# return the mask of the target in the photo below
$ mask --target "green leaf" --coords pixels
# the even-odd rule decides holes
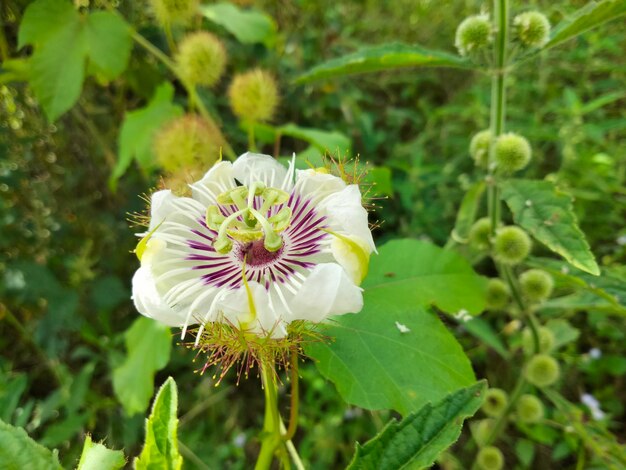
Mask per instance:
[[[467,60],[445,52],[426,49],[420,46],[397,43],[366,47],[354,53],[341,57],[333,59],[316,66],[298,77],[295,83],[305,83],[325,79],[361,73],[389,70],[411,67],[444,67],[469,68],[470,64]]]
[[[121,17],[105,10],[89,14],[86,29],[89,59],[95,65],[102,76],[110,80],[120,75],[126,68],[129,60],[132,47],[132,41],[129,26]]]
[[[261,12],[253,10],[244,10],[230,3],[219,3],[210,5],[202,5],[199,10],[208,20],[221,26],[235,36],[238,41],[245,44],[262,43],[269,47],[274,44],[276,36],[276,25],[271,17]]]
[[[124,362],[113,370],[113,387],[116,395],[126,411],[130,415],[143,412],[147,409],[153,392],[155,372],[166,366],[170,358],[171,346],[171,336],[169,328],[151,319],[140,316],[124,334],[127,353]]]
[[[473,224],[476,219],[476,215],[486,186],[484,181],[478,181],[469,188],[464,197],[458,212],[454,228],[451,234],[452,239],[459,243],[468,243],[470,230]]]
[[[587,4],[576,12],[570,17],[565,19],[554,28],[549,41],[544,47],[544,49],[554,47],[585,32],[613,19],[626,15],[626,0],[604,0],[602,1],[592,1]]]
[[[49,470],[62,470],[58,457],[57,451],[52,451],[42,446],[29,437],[25,430],[21,428],[14,427],[0,420],[0,460],[3,470],[21,470],[26,469]]]
[[[153,138],[158,129],[168,121],[183,114],[182,107],[172,103],[174,88],[169,82],[165,82],[157,88],[153,97],[146,107],[127,112],[123,121],[118,139],[119,153],[118,160],[109,180],[109,185],[114,191],[118,179],[125,173],[134,157],[143,169],[153,168]]]
[[[399,469],[410,468],[426,468],[431,466],[438,455],[455,442],[460,435],[464,419],[473,416],[483,402],[487,382],[481,381],[471,386],[451,393],[435,405],[428,403],[417,412],[410,414],[400,422],[393,420],[374,438],[362,446],[357,444],[355,456],[347,468],[353,470]]]
[[[85,72],[85,65],[87,58],[96,65],[104,77],[111,79],[120,74],[125,68],[129,57],[131,45],[130,31],[122,19],[109,12],[98,12],[82,16],[70,3],[63,0],[37,0],[29,5],[25,12],[18,35],[19,48],[30,43],[36,48],[30,60],[29,81],[37,98],[51,122],[55,120],[74,105],[81,93]]]
[[[383,196],[393,196],[393,192],[392,171],[387,167],[382,166],[380,167],[368,167],[364,179],[365,185],[372,184],[370,195]]]
[[[81,457],[76,470],[116,470],[124,467],[126,460],[123,452],[114,450],[107,449],[103,444],[93,442],[90,435],[87,435],[85,441]]]
[[[563,319],[550,319],[545,326],[554,334],[554,342],[553,349],[556,350],[569,343],[577,340],[580,334],[580,331],[572,326],[569,322]]]
[[[564,257],[571,265],[594,275],[599,275],[600,271],[583,233],[579,228],[573,211],[571,197],[557,189],[554,184],[548,181],[534,180],[513,179],[504,182],[501,186],[502,190],[502,197],[506,202],[513,214],[515,222],[531,234],[550,249]]]
[[[316,147],[322,152],[328,152],[332,154],[338,153],[342,154],[350,152],[351,146],[351,142],[349,138],[340,132],[334,131],[328,131],[312,128],[304,128],[291,123],[279,127],[275,130],[280,134],[296,138],[308,142]]]
[[[493,349],[504,358],[507,359],[510,357],[510,353],[498,335],[489,322],[486,321],[479,317],[472,317],[474,318],[460,319],[459,322],[462,327],[471,334],[482,341]]]
[[[134,463],[135,470],[152,469],[175,470],[182,468],[183,459],[178,450],[177,429],[178,424],[177,413],[177,387],[173,378],[169,377],[159,390],[155,399],[150,416],[146,421],[146,436],[143,450]]]
[[[428,402],[438,401],[451,392],[474,382],[474,375],[470,364],[461,347],[436,315],[427,306],[433,303],[450,313],[465,309],[476,313],[481,311],[484,305],[485,281],[473,272],[468,263],[457,254],[443,250],[431,244],[414,240],[399,240],[390,242],[380,248],[380,254],[372,259],[369,276],[364,285],[364,308],[359,314],[338,316],[323,332],[331,341],[309,344],[306,352],[316,360],[317,367],[324,376],[334,382],[340,394],[347,402],[369,409],[394,409],[404,415],[417,410]]]

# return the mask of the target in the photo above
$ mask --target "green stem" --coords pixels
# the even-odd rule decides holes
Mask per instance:
[[[291,359],[291,393],[289,425],[283,436],[283,440],[290,441],[293,437],[297,429],[299,405],[299,387],[298,364],[298,351],[293,351]]]
[[[519,286],[510,266],[506,265],[500,266],[500,271],[508,284],[513,298],[525,319],[525,322],[530,329],[532,336],[534,353],[537,354],[540,352],[540,342],[539,331],[537,325],[537,321],[531,310],[527,308],[520,290]]]
[[[494,0],[494,16],[497,23],[497,34],[495,48],[495,65],[492,78],[491,103],[490,128],[492,137],[489,154],[489,173],[488,208],[491,225],[491,235],[494,236],[500,220],[500,200],[495,171],[495,160],[494,156],[495,144],[495,139],[504,132],[505,122],[506,87],[506,77],[509,5],[508,0]]]
[[[254,127],[254,123],[249,123],[248,130],[248,147],[250,151],[255,152],[256,150],[256,145]]]
[[[263,430],[262,432],[263,436],[261,444],[261,449],[255,466],[255,470],[264,470],[270,468],[277,450],[282,441],[280,429],[280,420],[278,412],[276,376],[273,363],[263,360],[261,363],[261,373],[263,386],[265,394],[265,410]]]
[[[199,97],[195,86],[186,82],[180,74],[174,61],[170,59],[167,55],[135,30],[132,33],[133,40],[165,65],[178,79],[184,87],[187,92],[190,102],[204,119],[209,123],[215,123],[207,108]],[[222,135],[222,140],[224,147],[224,151],[227,157],[232,160],[236,159],[237,155]]]

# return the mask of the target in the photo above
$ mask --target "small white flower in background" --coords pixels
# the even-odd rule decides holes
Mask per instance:
[[[593,419],[597,421],[601,420],[605,418],[605,414],[600,408],[600,403],[593,395],[585,393],[581,395],[581,402],[588,407],[592,415]]]
[[[602,355],[602,351],[598,348],[596,348],[594,347],[589,350],[588,354],[591,359],[599,359]]]
[[[188,325],[199,324],[198,340],[207,322],[227,323],[244,331],[274,338],[286,337],[288,324],[299,319],[319,323],[329,316],[361,311],[363,301],[360,283],[367,273],[370,254],[375,248],[358,187],[324,171],[295,170],[293,161],[287,169],[270,156],[246,153],[233,162],[219,162],[199,181],[191,185],[192,197],[178,197],[166,189],[152,194],[149,230],[135,250],[142,264],[133,277],[133,299],[138,312],[168,325],[183,327],[183,338]]]

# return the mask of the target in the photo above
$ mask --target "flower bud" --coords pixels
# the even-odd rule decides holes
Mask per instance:
[[[526,258],[530,252],[532,244],[530,238],[525,231],[518,227],[514,226],[507,226],[497,231],[494,243],[494,255],[497,260],[505,264],[514,265],[520,262]]]
[[[236,75],[231,84],[228,92],[230,100],[231,107],[235,115],[244,121],[257,122],[264,122],[272,119],[278,103],[278,91],[276,83],[273,77],[268,72],[258,69],[256,69],[242,74]]]
[[[520,285],[523,295],[529,300],[533,302],[540,302],[545,300],[550,297],[554,286],[554,281],[551,275],[544,271],[539,269],[532,269],[523,273],[520,277]]]
[[[552,357],[546,354],[538,354],[531,358],[527,364],[524,373],[527,380],[532,384],[538,387],[546,387],[556,382],[560,375],[560,367],[557,361]]]
[[[179,24],[183,25],[188,23],[191,18],[195,15],[199,4],[199,0],[150,0],[153,11],[159,23],[163,25]]]
[[[474,134],[470,142],[470,154],[475,163],[475,165],[481,168],[487,168],[489,160],[489,151],[491,139],[491,131],[487,129]]]
[[[520,397],[516,405],[517,418],[522,422],[528,424],[538,423],[544,416],[544,407],[541,401],[535,395],[525,394]]]
[[[160,166],[168,172],[176,172],[193,168],[201,161],[206,167],[211,165],[219,159],[220,147],[223,141],[221,134],[215,124],[195,115],[186,115],[169,122],[160,130],[156,137],[154,147],[157,160]]]
[[[461,55],[466,56],[491,44],[493,40],[493,27],[487,15],[475,15],[467,18],[461,22],[456,31],[455,45]]]
[[[471,226],[468,236],[470,245],[475,248],[480,250],[484,250],[488,248],[490,244],[491,224],[491,220],[487,217],[479,219]]]
[[[506,133],[498,137],[495,144],[495,156],[496,168],[502,172],[508,174],[525,168],[530,161],[532,152],[530,145],[527,140],[523,137],[514,133]]]
[[[548,327],[540,327],[538,330],[539,348],[539,352],[544,353],[548,353],[553,349],[555,342],[554,334]],[[529,328],[525,328],[522,332],[522,347],[525,353],[529,356],[533,355],[535,352],[534,338],[532,332]]]
[[[222,43],[217,37],[210,33],[201,31],[186,36],[181,42],[178,53],[176,55],[176,63],[182,79],[189,84],[194,85],[203,85],[209,87],[213,86],[219,79],[222,75],[225,67],[226,59],[226,54],[225,49]]]
[[[508,402],[508,398],[507,394],[504,390],[497,388],[491,388],[486,391],[485,396],[485,401],[483,402],[482,409],[485,414],[491,417],[496,417],[502,413],[506,407]]]
[[[484,470],[502,470],[504,463],[504,458],[502,452],[497,448],[492,446],[488,446],[480,449],[477,455],[476,460],[476,464],[479,469]]]
[[[482,447],[486,442],[494,428],[496,420],[491,418],[481,420],[474,424],[471,428],[472,435],[478,446]]]
[[[515,38],[524,46],[530,48],[536,48],[543,47],[549,40],[551,26],[546,16],[538,11],[529,11],[518,15],[514,18],[513,22]]]
[[[500,279],[496,278],[493,278],[488,281],[486,297],[486,305],[489,310],[497,310],[502,309],[508,305],[510,298],[510,290],[507,284]]]

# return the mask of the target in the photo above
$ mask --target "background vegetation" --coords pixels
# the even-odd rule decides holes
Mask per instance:
[[[131,253],[136,243],[127,215],[144,210],[140,196],[172,177],[149,165],[130,165],[114,187],[110,179],[119,155],[118,139],[125,112],[146,106],[165,76],[174,83],[174,104],[186,108],[185,88],[151,55],[135,44],[127,70],[115,80],[89,74],[78,103],[51,125],[30,88],[10,75],[16,70],[5,66],[0,78],[0,345],[0,420],[25,428],[40,444],[59,449],[62,462],[69,467],[77,462],[86,432],[129,455],[138,455],[143,437],[145,399],[132,406],[113,390],[113,374],[128,362],[136,313],[130,300],[130,280],[138,262]],[[461,199],[473,180],[468,148],[470,135],[488,126],[489,80],[483,75],[443,69],[394,71],[298,85],[293,80],[314,65],[366,45],[397,40],[452,52],[456,26],[463,18],[480,10],[481,2],[453,0],[443,3],[426,0],[368,1],[258,0],[244,3],[272,17],[275,28],[266,42],[243,43],[226,29],[205,18],[197,20],[225,43],[229,58],[226,74],[216,88],[198,97],[215,116],[236,154],[244,153],[249,142],[246,130],[228,108],[227,88],[234,74],[257,66],[271,71],[278,81],[281,98],[274,122],[336,132],[348,138],[351,153],[370,163],[377,185],[377,241],[401,237],[430,239],[442,247],[449,238]],[[622,22],[617,20],[526,62],[510,80],[508,122],[533,143],[536,162],[524,176],[549,178],[570,191],[581,226],[601,266],[611,269],[611,293],[625,296],[626,221],[626,38]],[[501,442],[506,458],[518,468],[573,468],[581,448],[594,448],[583,468],[612,468],[601,455],[615,453],[615,445],[626,440],[626,369],[624,312],[585,297],[568,295],[567,286],[557,283],[557,297],[544,305],[541,313],[563,328],[561,393],[576,406],[571,415],[554,409],[548,422],[537,426],[511,425]],[[173,375],[179,385],[180,446],[188,468],[248,468],[257,452],[263,405],[256,380],[241,380],[230,374],[217,389],[211,376],[194,373],[201,363],[168,332],[157,354],[150,350],[135,363],[146,370],[151,397],[153,371],[157,385]],[[302,412],[297,440],[302,458],[314,468],[341,468],[351,459],[354,441],[363,442],[378,432],[393,413],[365,411],[345,404],[309,362],[302,369]],[[486,377],[492,385],[509,389],[515,378],[507,364],[521,339],[514,320],[490,312],[483,314],[506,349],[500,353],[451,320],[447,320],[467,351],[478,377]],[[168,42],[144,2],[77,1],[89,10],[115,9],[163,51]],[[1,6],[0,52],[3,62],[30,55],[29,46],[18,48],[18,28],[29,1],[5,0]],[[455,448],[439,463],[445,468],[467,468],[476,450],[469,425]],[[586,1],[528,2],[523,7],[538,7],[555,23]],[[280,155],[303,152],[314,158],[316,141],[286,134],[281,140]],[[597,421],[579,398],[590,393],[600,402],[604,417]],[[274,153],[274,141],[258,134],[259,151]],[[489,275],[490,266],[477,266]]]

